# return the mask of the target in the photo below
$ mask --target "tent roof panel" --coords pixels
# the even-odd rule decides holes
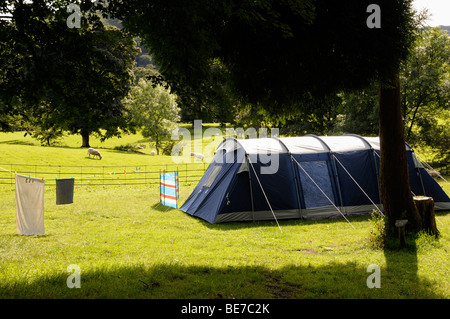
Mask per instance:
[[[241,148],[248,154],[271,153],[313,154],[317,153],[340,152],[346,152],[372,149],[380,150],[380,144],[379,137],[364,137],[356,135],[330,136],[323,136],[305,135],[307,136],[295,137],[269,138],[239,139],[229,138],[223,141],[216,150],[226,150],[227,153],[235,150]],[[406,143],[406,149],[410,151],[410,147]]]
[[[380,144],[379,137],[364,137],[365,140],[371,145],[373,149],[378,150],[380,150]]]
[[[365,140],[371,144],[372,148],[376,150],[380,150],[380,142],[379,137],[364,137]],[[407,143],[405,143],[406,150],[411,150],[411,148],[409,144]]]
[[[288,150],[284,148],[282,144],[276,139],[272,138],[258,138],[256,139],[243,139],[237,140],[239,144],[243,147],[247,154],[271,153],[288,153]]]
[[[226,140],[222,141],[218,147],[217,146],[216,152],[224,149],[227,153],[230,152],[231,152],[239,148],[240,148],[240,146],[237,140],[233,138],[227,138]]]
[[[292,154],[308,154],[323,153],[327,153],[328,149],[316,138],[312,136],[303,136],[301,137],[284,137],[279,139],[287,148]]]
[[[370,149],[370,146],[366,144],[363,140],[356,136],[347,135],[349,136],[324,136],[319,138],[330,147],[331,151],[336,152],[343,152],[363,150]]]

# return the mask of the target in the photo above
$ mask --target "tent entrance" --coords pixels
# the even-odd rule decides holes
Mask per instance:
[[[325,161],[323,161],[325,164],[322,163],[317,166],[313,164],[318,162],[304,162],[302,166],[291,154],[292,158],[301,170],[308,178],[316,188],[316,190],[318,189],[326,199],[354,229],[354,227],[341,211],[334,203],[334,196],[333,200],[327,195],[326,191],[332,194],[331,186],[331,182],[329,178],[328,169]],[[310,176],[303,166],[307,163],[312,163],[310,167],[315,168],[311,172],[319,173],[321,171],[325,168],[327,173],[322,176],[320,182],[321,184],[327,179],[323,177],[328,175],[329,184],[322,189],[321,186]],[[308,193],[317,194],[313,189],[308,189]],[[304,183],[304,179],[300,173],[300,179],[303,186]],[[323,199],[318,199],[321,201]],[[316,197],[317,195],[312,196]],[[314,199],[318,200],[317,198]],[[306,199],[305,202],[306,205]],[[324,206],[326,205],[321,205]]]

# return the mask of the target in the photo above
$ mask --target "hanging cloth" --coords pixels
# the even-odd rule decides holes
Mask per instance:
[[[20,175],[15,175],[16,197],[16,225],[18,234],[25,235],[32,235],[45,234],[44,223],[44,203],[45,181],[40,179],[27,177]]]
[[[68,179],[57,179],[56,182],[56,205],[71,204],[73,203],[74,187],[74,180],[75,179],[72,178]]]

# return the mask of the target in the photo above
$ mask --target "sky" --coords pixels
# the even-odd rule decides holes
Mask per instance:
[[[450,26],[450,0],[414,0],[414,6],[416,10],[421,10],[425,8],[428,8],[431,15],[430,19],[427,22],[428,25],[433,27],[441,25]]]

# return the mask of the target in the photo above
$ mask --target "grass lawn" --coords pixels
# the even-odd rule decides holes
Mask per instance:
[[[371,247],[368,240],[372,226],[369,217],[349,218],[354,228],[343,219],[334,219],[315,221],[280,221],[281,231],[274,222],[235,223],[211,225],[177,210],[159,205],[159,190],[157,185],[76,187],[73,205],[55,205],[55,188],[47,187],[45,195],[45,236],[17,236],[15,220],[15,194],[9,185],[0,187],[0,298],[148,298],[161,299],[270,298],[450,298],[450,214],[439,212],[437,225],[441,235],[438,241],[423,235],[409,242],[411,249],[404,251],[388,251]],[[65,147],[44,147],[27,145],[33,140],[20,133],[0,133],[0,163],[96,166],[107,165],[130,166],[171,164],[170,156],[155,156],[112,150],[115,146],[133,143],[145,143],[141,135],[129,135],[121,139],[108,140],[103,144],[92,139],[91,144],[102,151],[103,161],[88,159],[84,149],[78,148],[82,137],[66,137],[61,144]],[[373,263],[381,268],[381,288],[368,289],[366,282],[369,275],[367,269]],[[68,289],[67,284],[69,265],[78,265],[81,270],[81,289]],[[185,199],[192,189],[192,185],[181,184],[181,199]],[[448,194],[450,190],[449,184],[442,184]],[[144,153],[148,154],[151,148],[144,148]]]

